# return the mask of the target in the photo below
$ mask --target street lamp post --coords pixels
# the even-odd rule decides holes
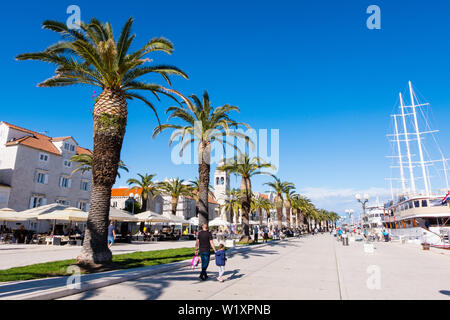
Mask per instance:
[[[366,205],[369,200],[369,196],[366,192],[363,196],[363,198],[360,194],[356,194],[355,197],[358,202],[361,203],[363,212],[363,220],[364,222],[364,218],[368,218],[366,216]],[[369,224],[369,230],[370,228],[370,222]]]

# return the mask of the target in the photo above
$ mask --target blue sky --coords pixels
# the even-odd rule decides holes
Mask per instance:
[[[389,161],[390,147],[386,137],[390,127],[390,114],[395,106],[399,91],[406,91],[408,79],[412,81],[422,96],[432,104],[436,127],[441,130],[440,141],[447,142],[450,137],[445,114],[450,104],[450,26],[448,22],[449,3],[445,1],[323,1],[235,1],[127,1],[120,5],[100,1],[17,1],[2,4],[3,47],[0,53],[3,74],[1,86],[3,105],[0,111],[0,119],[37,131],[47,131],[50,136],[73,135],[81,146],[92,148],[91,94],[100,89],[85,87],[55,88],[37,88],[36,84],[52,75],[55,67],[37,62],[21,62],[13,60],[16,54],[41,50],[59,39],[55,33],[40,29],[44,19],[67,20],[66,8],[73,3],[80,7],[82,21],[94,17],[112,22],[117,32],[129,16],[135,17],[136,46],[155,36],[164,36],[175,44],[173,56],[156,55],[155,62],[175,64],[189,74],[190,80],[175,80],[173,86],[187,95],[194,93],[200,95],[206,88],[214,105],[229,103],[240,106],[242,112],[234,118],[247,122],[255,129],[280,129],[280,164],[278,174],[282,179],[294,182],[299,190],[310,196],[317,205],[342,213],[345,208],[359,209],[352,195],[359,190],[386,195]],[[141,104],[132,102],[129,106],[129,121],[121,158],[130,166],[130,175],[123,174],[117,185],[124,185],[126,179],[139,173],[157,173],[159,179],[178,176],[190,180],[198,173],[195,165],[175,165],[171,163],[167,132],[152,140],[151,133],[156,123],[153,113]],[[381,30],[369,30],[366,26],[366,8],[373,3],[381,7]],[[261,184],[269,179],[259,176],[254,182],[254,190],[267,191],[266,187]],[[164,111],[171,103],[166,100],[159,104],[159,113],[165,120]],[[444,142],[443,151],[450,151]]]

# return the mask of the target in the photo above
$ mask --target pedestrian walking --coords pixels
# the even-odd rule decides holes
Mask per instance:
[[[111,221],[109,226],[108,227],[108,248],[112,248],[111,247],[114,243],[114,239],[115,241],[116,237],[115,229],[113,221]]]
[[[265,242],[265,244],[268,240],[269,236],[269,231],[267,227],[264,227],[263,230],[264,234],[263,235],[263,242]]]
[[[254,227],[254,242],[258,242],[258,231],[259,233],[258,227],[256,224]]]
[[[215,258],[216,264],[219,268],[219,273],[218,280],[219,282],[223,282],[223,276],[225,269],[225,265],[227,258],[226,259],[225,246],[222,244],[220,244],[218,249],[215,254]]]
[[[195,247],[195,253],[200,255],[201,260],[202,264],[202,269],[200,275],[200,280],[207,280],[208,276],[206,271],[209,265],[210,259],[210,254],[211,246],[215,253],[216,251],[211,233],[208,229],[208,225],[203,223],[202,229],[198,234]]]

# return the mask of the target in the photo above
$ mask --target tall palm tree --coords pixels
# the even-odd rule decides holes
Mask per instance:
[[[241,176],[241,187],[242,197],[241,201],[242,211],[242,218],[244,226],[244,236],[250,236],[249,227],[249,215],[251,207],[252,191],[251,182],[251,178],[257,175],[264,174],[272,175],[268,172],[261,171],[261,169],[275,169],[273,165],[265,162],[258,157],[250,158],[247,154],[243,154],[233,161],[226,161],[226,163],[218,168],[218,170],[225,171]]]
[[[40,83],[39,87],[59,87],[80,84],[90,85],[100,87],[102,91],[96,100],[93,113],[94,143],[92,172],[93,182],[90,208],[82,251],[77,258],[78,264],[93,265],[111,263],[112,254],[107,245],[107,230],[109,215],[111,189],[115,182],[127,120],[127,100],[139,99],[156,113],[156,106],[137,91],[149,92],[158,98],[160,93],[176,100],[175,96],[181,95],[176,91],[158,84],[141,81],[140,77],[149,74],[156,74],[162,76],[170,86],[169,75],[177,75],[187,78],[186,74],[178,68],[167,65],[144,65],[152,60],[145,58],[147,54],[160,51],[169,54],[173,53],[173,44],[165,38],[153,38],[140,49],[133,52],[129,50],[136,35],[130,33],[133,19],[128,18],[118,38],[115,40],[112,26],[109,22],[103,23],[94,18],[88,23],[80,22],[79,29],[71,29],[65,23],[47,20],[43,22],[43,28],[59,33],[62,37],[62,41],[56,43],[41,52],[20,54],[16,59],[21,60],[37,60],[51,63],[57,66],[54,76]]]
[[[157,192],[156,184],[152,180],[157,174],[147,174],[143,175],[138,173],[139,179],[133,178],[127,179],[127,183],[130,187],[127,191],[138,189],[142,189],[141,196],[141,202],[142,200],[141,208],[142,212],[148,211],[147,210],[148,201],[150,196],[156,196]]]
[[[275,176],[273,176],[274,180],[275,181],[265,183],[265,186],[266,185],[272,188],[276,195],[276,201],[275,205],[276,205],[277,214],[278,228],[281,229],[282,227],[283,209],[283,205],[284,201],[283,194],[286,192],[287,188],[294,187],[293,183],[288,182],[284,182]]]
[[[302,195],[296,194],[292,197],[292,205],[295,211],[296,216],[297,226],[299,226],[299,222],[304,223],[304,219],[309,211],[311,211],[313,206],[310,200]]]
[[[184,179],[175,178],[177,179],[171,179],[167,181],[160,182],[158,185],[158,188],[161,193],[166,193],[171,196],[171,214],[176,215],[179,198],[181,196],[192,196],[192,189],[188,184],[184,183]]]
[[[191,180],[190,183],[190,187],[192,191],[192,196],[196,202],[196,216],[198,216],[199,208],[199,194],[200,184],[198,176],[197,178],[196,176],[195,180]],[[214,194],[214,190],[212,186],[210,184],[209,186],[209,190],[208,191],[210,197],[215,198]]]
[[[229,212],[230,212],[230,223],[233,223],[233,219],[235,224],[237,224],[239,220],[239,213],[241,209],[241,202],[242,204],[241,197],[241,191],[238,189],[233,188],[228,194],[228,198],[225,203],[225,210]]]
[[[77,163],[74,169],[71,174],[72,175],[78,172],[84,173],[92,170],[93,160],[93,156],[90,152],[85,154],[81,154],[75,155],[70,158],[70,162],[73,163]],[[121,160],[120,160],[118,165],[118,169],[121,170],[125,170],[123,171],[129,172],[127,165]],[[119,178],[121,177],[119,171],[117,173],[117,177]]]
[[[183,100],[187,108],[176,106],[170,107],[165,111],[170,114],[168,119],[177,118],[183,121],[186,125],[170,124],[164,124],[155,128],[153,135],[154,137],[166,129],[174,129],[169,141],[169,146],[177,139],[181,136],[180,147],[180,155],[190,145],[198,141],[198,157],[199,163],[198,167],[199,177],[199,224],[208,224],[208,192],[210,180],[211,144],[217,142],[223,145],[227,144],[235,146],[228,141],[225,136],[249,138],[238,132],[229,130],[229,127],[235,127],[244,126],[250,128],[247,124],[240,123],[231,119],[229,114],[234,111],[239,112],[239,108],[228,104],[215,108],[211,106],[210,99],[206,90],[201,100],[195,95],[191,95],[189,99]]]
[[[270,213],[270,209],[271,209],[273,205],[272,204],[268,199],[261,197],[257,197],[259,198],[254,198],[252,202],[252,209],[259,212],[259,224],[262,228],[263,224],[263,210],[266,212],[266,216],[269,217]]]
[[[295,194],[295,187],[292,183],[292,185],[287,185],[285,188],[284,192],[286,201],[285,200],[286,219],[287,227],[290,228],[291,226],[290,222],[291,218],[292,198]]]

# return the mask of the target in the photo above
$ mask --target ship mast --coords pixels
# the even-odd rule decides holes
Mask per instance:
[[[422,170],[423,177],[426,194],[429,197],[430,193],[428,182],[428,177],[423,155],[421,139],[419,130],[418,125],[417,117],[416,108],[414,101],[414,97],[412,87],[411,81],[409,81],[409,85],[411,102],[411,106],[413,114],[414,121],[417,140],[419,153],[420,162]]]
[[[410,149],[408,134],[406,124],[404,108],[402,95],[403,94],[399,93],[400,101],[400,106],[402,119],[404,130],[405,141],[406,145],[408,162],[410,176],[411,186],[411,194],[415,194],[416,190],[415,185],[415,181],[413,169],[411,156]],[[400,158],[400,162],[402,161]]]
[[[398,153],[400,168],[401,179],[402,189],[403,194],[407,193],[406,192],[406,189],[403,164],[403,159],[401,151],[400,141],[399,137],[397,121],[397,115],[393,115],[394,119],[395,127],[395,140],[397,144]],[[391,194],[392,192],[392,183],[391,185]]]

